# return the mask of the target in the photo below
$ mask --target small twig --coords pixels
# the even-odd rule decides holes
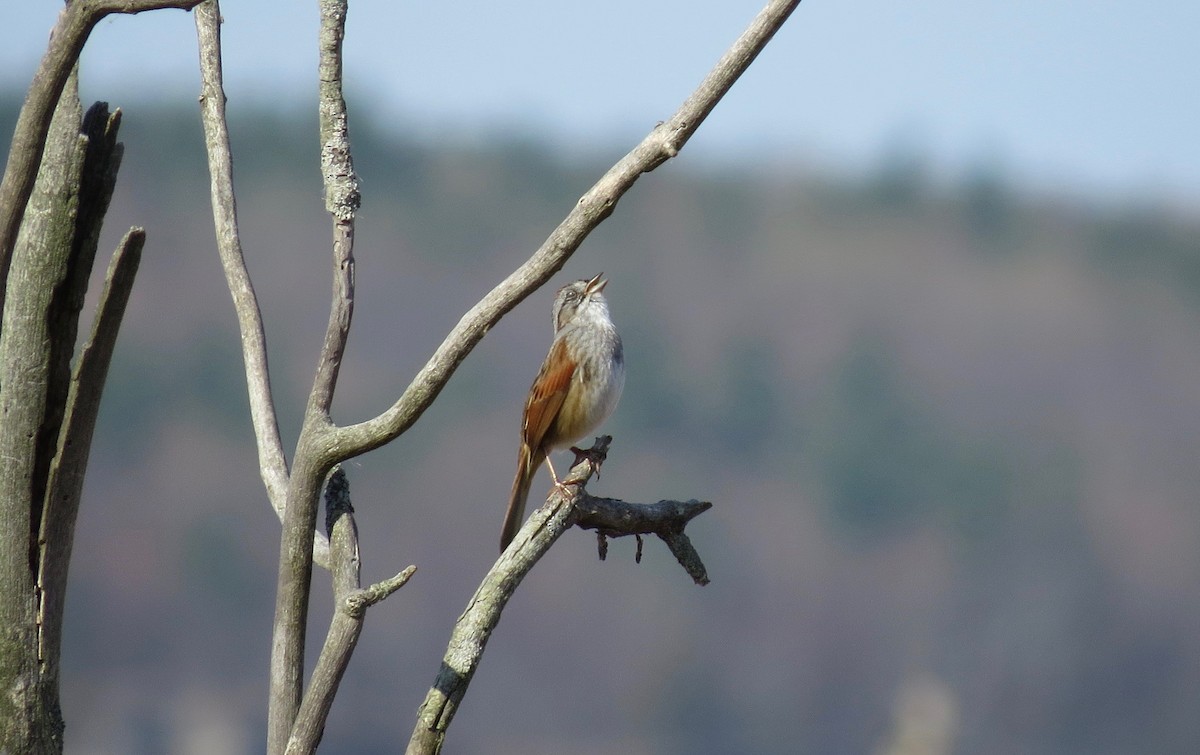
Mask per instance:
[[[417,567],[413,564],[394,576],[348,595],[342,603],[342,609],[353,615],[361,615],[366,609],[385,599],[405,585],[417,571]]]
[[[677,531],[668,531],[664,533],[656,533],[668,546],[675,557],[697,584],[706,585],[709,581],[706,570],[690,540],[681,529]]]
[[[607,554],[607,539],[633,535],[638,541],[635,559],[640,564],[642,552],[642,534],[653,534],[665,542],[680,563],[697,584],[704,585],[709,582],[703,563],[683,531],[688,522],[711,507],[711,502],[665,500],[652,504],[629,503],[615,499],[594,497],[585,494],[576,505],[573,523],[580,528],[596,530],[603,547],[600,551],[600,559],[604,560]]]

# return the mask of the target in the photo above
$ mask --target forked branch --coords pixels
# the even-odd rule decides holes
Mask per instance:
[[[333,287],[329,319],[296,450],[283,520],[271,662],[271,696],[268,713],[268,753],[282,752],[292,734],[302,700],[305,636],[313,559],[308,544],[314,536],[318,494],[327,472],[344,457],[337,451],[329,411],[350,329],[354,300],[354,227],[359,198],[348,136],[348,115],[343,93],[342,68],[342,43],[345,33],[347,0],[321,0],[319,43],[319,121],[321,145],[321,163],[327,208],[333,218]]]
[[[416,571],[416,566],[410,566],[395,576],[367,588],[360,587],[360,556],[348,482],[341,468],[337,466],[331,474],[326,487],[326,528],[329,538],[335,609],[325,641],[301,703],[286,751],[290,755],[299,755],[314,752],[319,744],[333,700],[362,630],[367,608],[384,599],[406,584]]]
[[[341,93],[341,50],[346,12],[346,0],[320,0],[321,22],[320,64],[322,165],[328,206],[334,223],[333,296],[329,324],[290,474],[282,459],[265,374],[265,351],[253,346],[255,360],[261,357],[263,380],[259,388],[265,420],[255,419],[266,481],[278,511],[281,480],[286,487],[271,673],[271,700],[268,718],[268,752],[280,753],[292,735],[301,703],[305,638],[317,501],[324,477],[335,464],[385,444],[409,428],[439,394],[459,364],[501,317],[558,271],[595,227],[611,214],[619,200],[641,175],[675,156],[797,6],[800,0],[772,0],[673,116],[657,126],[587,192],[531,258],[467,312],[393,405],[374,419],[347,427],[336,427],[328,415],[353,311],[354,275],[353,236],[358,197],[347,136],[345,103]],[[455,632],[441,678],[421,714],[434,716],[434,741],[415,731],[413,743],[432,741],[437,750],[461,694],[450,689],[453,679],[468,681],[491,629],[510,593],[532,565],[529,555],[543,552],[575,519],[574,497],[550,506],[530,519],[539,526],[524,528],[490,574]],[[206,0],[196,18],[202,47],[216,54],[206,73],[205,110],[215,123],[209,150],[228,154],[219,68],[219,11],[214,0]],[[685,565],[689,548],[680,525],[659,533]],[[232,184],[224,166],[213,169],[230,188],[226,199],[214,191],[214,205],[225,204],[232,213]],[[699,583],[706,580],[698,560],[687,569]],[[691,502],[682,505],[693,516],[707,505]],[[252,369],[249,340],[243,329],[249,373]],[[229,214],[226,224],[236,238],[236,224]],[[237,250],[229,256],[244,269]],[[474,657],[469,664],[458,663],[465,655]],[[609,534],[619,534],[620,527],[608,527]],[[252,399],[257,386],[250,376]]]

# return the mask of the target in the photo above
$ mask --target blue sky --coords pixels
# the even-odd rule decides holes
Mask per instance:
[[[1036,188],[1103,199],[1166,201],[1193,208],[1200,204],[1200,4],[1193,0],[1150,0],[1141,3],[1071,0],[1012,0],[1005,2],[842,0],[806,1],[684,152],[685,159],[797,161],[837,170],[867,170],[898,144],[926,156],[937,173],[953,178],[982,163],[1000,168],[1010,181]],[[372,111],[396,127],[428,136],[528,132],[567,150],[619,152],[672,112],[763,4],[763,0],[729,0],[702,5],[694,0],[611,0],[601,4],[554,0],[476,4],[358,0],[351,5],[346,56],[352,108]],[[165,11],[137,17],[117,17],[100,24],[85,55],[84,98],[109,100],[136,117],[136,104],[148,101],[195,103],[196,90],[194,25],[188,13]],[[312,101],[316,2],[229,2],[224,3],[227,86],[233,108],[258,102],[301,108]],[[26,87],[59,6],[54,0],[14,3],[0,36],[0,86]]]

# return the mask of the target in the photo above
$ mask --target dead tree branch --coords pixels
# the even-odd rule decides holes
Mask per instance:
[[[603,561],[607,552],[606,539],[633,535],[639,538],[638,558],[640,562],[640,535],[653,534],[665,542],[677,560],[698,585],[707,585],[709,581],[706,570],[698,554],[683,530],[689,521],[712,507],[711,502],[663,500],[653,504],[629,503],[621,500],[584,495],[576,506],[573,523],[580,528],[597,530],[600,556]]]
[[[41,597],[39,623],[42,633],[39,653],[49,667],[44,672],[57,677],[68,570],[85,474],[102,394],[120,326],[132,289],[145,239],[143,228],[133,228],[127,232],[111,259],[89,339],[81,351],[72,375],[63,424],[45,498],[46,504],[39,539],[39,592]]]
[[[49,45],[39,65],[18,118],[10,145],[9,158],[0,187],[0,283],[7,280],[15,241],[42,158],[51,119],[65,84],[91,31],[100,20],[112,13],[137,13],[149,10],[168,8],[189,9],[195,6],[200,0],[75,0],[64,7],[52,32]],[[4,305],[5,287],[0,284],[0,310]]]
[[[344,440],[337,445],[348,454],[363,453],[400,435],[431,404],[460,362],[498,319],[558,271],[591,231],[612,213],[618,201],[640,176],[675,156],[731,86],[757,56],[798,5],[799,0],[774,0],[761,12],[700,85],[671,118],[660,124],[591,188],[531,258],[467,312],[395,404],[375,419],[340,430]],[[407,751],[409,755],[430,755],[440,752],[447,732],[503,608],[526,573],[568,527],[577,522],[577,503],[584,497],[581,488],[570,498],[556,488],[545,506],[534,513],[485,578],[455,626],[440,670],[421,708]],[[687,518],[659,534],[698,584],[708,583],[704,567],[683,532],[685,521],[709,507],[704,503],[664,505],[684,513]],[[616,535],[624,519],[647,526],[659,511],[635,514],[628,510],[615,512],[601,505],[589,511]],[[586,457],[572,470],[571,481],[578,472],[590,477],[593,461]]]
[[[342,47],[347,9],[347,0],[321,0],[319,43],[319,119],[322,169],[327,208],[333,220],[333,290],[328,324],[300,434],[283,523],[271,664],[271,697],[268,715],[268,753],[280,753],[289,739],[301,702],[304,647],[313,556],[307,546],[314,534],[318,494],[329,469],[346,456],[336,452],[329,411],[351,325],[354,299],[354,223],[360,197],[353,168],[348,132],[348,115],[342,89]]]
[[[257,444],[260,472],[270,500],[278,516],[282,519],[288,478],[287,462],[283,451],[269,377],[265,332],[261,312],[244,258],[238,224],[223,82],[219,5],[212,0],[199,5],[195,11],[199,51],[201,79],[200,107],[210,173],[210,192],[218,250],[239,325],[252,422]],[[320,542],[319,549],[324,550],[325,544]]]
[[[618,201],[640,176],[676,155],[724,94],[752,62],[800,0],[773,0],[669,121],[658,124],[638,146],[609,170],[583,197],[531,258],[467,312],[392,406],[374,419],[347,427],[335,427],[329,413],[354,309],[354,218],[360,197],[350,155],[341,66],[346,0],[321,0],[320,93],[321,160],[328,208],[333,218],[333,294],[329,321],[290,475],[279,456],[267,487],[286,477],[271,673],[271,697],[268,718],[268,753],[281,753],[292,736],[302,702],[304,650],[317,504],[323,481],[335,464],[383,445],[407,430],[436,398],[457,367],[498,319],[558,271],[595,227],[612,213]],[[206,0],[196,17],[202,46],[216,61],[207,63],[204,109],[210,119],[224,123],[219,64],[219,11],[215,0]],[[513,546],[497,565],[509,564],[481,587],[480,606],[497,615],[521,576],[532,566],[525,548]],[[546,548],[572,520],[571,507],[565,501],[542,519],[542,528],[527,536]],[[455,643],[482,651],[482,642],[471,626],[460,626],[446,659],[453,660]],[[231,183],[227,197],[214,188],[214,205],[227,204],[226,226],[236,238]],[[229,153],[227,141],[214,126],[209,152]],[[683,553],[682,525],[663,536],[677,553]],[[447,726],[456,702],[450,696],[436,717]],[[232,182],[225,166],[214,165],[214,181]],[[689,571],[697,581],[704,581],[702,565]],[[270,393],[261,393],[269,409]]]
[[[99,383],[83,387],[73,382],[71,366],[81,312],[103,220],[114,187],[123,149],[116,139],[120,116],[98,102],[82,118],[75,77],[67,76],[44,145],[44,159],[26,205],[9,267],[0,343],[0,469],[0,626],[9,628],[9,644],[0,684],[11,692],[0,706],[0,750],[40,752],[61,749],[61,721],[58,705],[59,652],[68,563],[80,486],[95,408],[81,392],[101,390],[103,370],[91,374]]]
[[[755,19],[680,108],[666,121],[662,122],[582,196],[572,210],[529,259],[477,303],[460,320],[395,403],[382,414],[365,422],[338,429],[332,442],[341,461],[377,448],[400,435],[431,405],[463,359],[500,318],[547,281],[564,265],[587,236],[612,213],[618,201],[641,176],[676,156],[727,91],[745,71],[793,11],[801,0],[773,0]]]
[[[335,610],[324,645],[306,689],[286,751],[290,755],[315,752],[340,683],[362,630],[367,608],[384,599],[404,585],[416,571],[416,566],[410,566],[392,578],[364,589],[360,587],[360,555],[347,478],[341,468],[336,466],[326,486],[326,528],[329,539]]]
[[[564,479],[565,487],[555,487],[544,505],[533,513],[485,577],[454,626],[448,647],[434,682],[418,712],[418,719],[407,748],[408,755],[429,755],[440,752],[448,729],[473,677],[491,634],[498,623],[503,609],[523,579],[563,533],[573,526],[602,529],[611,537],[654,533],[664,539],[684,537],[683,530],[689,520],[712,507],[710,503],[665,501],[651,505],[631,504],[610,499],[595,499],[586,493],[583,487],[605,459],[611,436],[596,438],[596,444],[581,456]],[[707,576],[697,580],[695,568],[684,564],[698,584],[707,584]]]
[[[479,587],[456,622],[438,674],[418,712],[417,722],[406,751],[408,755],[427,755],[440,752],[448,729],[473,677],[491,634],[499,621],[501,613],[523,579],[560,536],[571,527],[574,507],[583,494],[583,484],[594,472],[608,445],[606,439],[592,450],[596,453],[575,465],[564,480],[572,492],[556,487],[542,507],[534,511],[511,543],[484,577]]]

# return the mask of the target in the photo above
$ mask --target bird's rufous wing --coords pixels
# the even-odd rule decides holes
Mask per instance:
[[[537,449],[541,446],[546,434],[563,404],[566,397],[575,368],[573,360],[567,358],[565,340],[559,338],[554,343],[534,382],[527,400],[523,433],[523,439],[531,449]]]

